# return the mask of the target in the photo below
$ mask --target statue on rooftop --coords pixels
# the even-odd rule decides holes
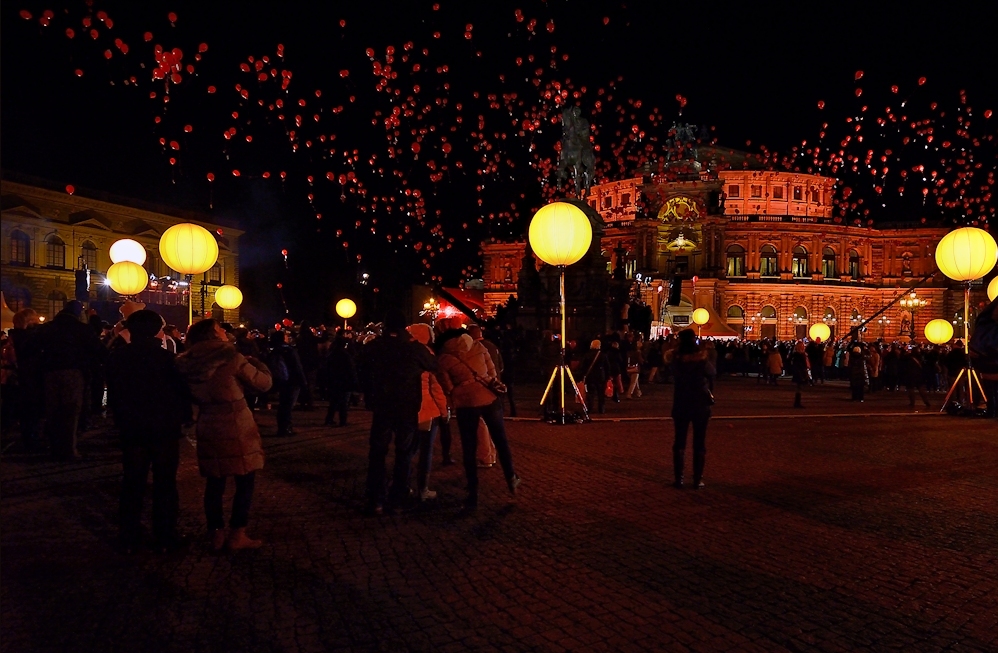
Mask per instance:
[[[593,183],[594,163],[594,156],[590,136],[590,123],[582,116],[580,107],[575,106],[564,109],[562,113],[562,124],[563,132],[557,177],[560,186],[570,174],[574,182],[576,197],[583,198],[583,191],[587,192]]]

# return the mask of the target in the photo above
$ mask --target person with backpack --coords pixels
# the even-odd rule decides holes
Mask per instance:
[[[282,437],[290,436],[294,434],[292,426],[292,412],[302,388],[306,386],[306,377],[300,360],[297,351],[287,343],[285,330],[273,332],[270,337],[270,343],[271,349],[266,362],[271,371],[274,388],[278,391],[279,402],[277,412],[277,431],[276,436]]]

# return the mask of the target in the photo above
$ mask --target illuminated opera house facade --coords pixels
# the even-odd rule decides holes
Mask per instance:
[[[693,308],[706,307],[712,315],[703,335],[788,339],[805,337],[809,325],[823,320],[840,337],[891,302],[921,278],[935,272],[934,247],[948,228],[910,223],[880,223],[869,226],[848,225],[833,216],[833,178],[751,167],[744,158],[730,169],[696,161],[683,173],[645,174],[592,186],[586,201],[605,223],[599,245],[608,274],[615,270],[630,282],[631,295],[652,308],[654,333],[688,326]],[[861,338],[903,339],[914,333],[923,340],[922,329],[927,320],[939,317],[956,320],[963,294],[938,273],[919,287],[916,296],[925,304],[913,312],[896,304],[868,324]],[[522,241],[513,243],[483,243],[485,304],[493,311],[515,294],[525,257],[526,244]],[[667,306],[668,278],[684,278],[681,305]],[[699,160],[716,160],[722,151],[701,147]],[[723,151],[723,155],[738,157],[740,153]],[[608,325],[620,321],[608,314]]]

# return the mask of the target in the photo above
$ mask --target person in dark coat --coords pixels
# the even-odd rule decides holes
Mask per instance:
[[[802,403],[802,390],[810,383],[811,377],[811,359],[807,353],[803,342],[798,342],[788,359],[788,366],[791,372],[793,382],[796,386],[794,401],[794,408],[803,408]]]
[[[587,409],[601,414],[605,413],[605,388],[609,374],[609,367],[606,354],[601,350],[602,344],[600,340],[595,339],[591,342],[589,350],[581,362],[579,368],[581,375],[578,382],[582,384],[586,390],[586,397]]]
[[[907,349],[902,352],[899,364],[899,369],[901,382],[906,388],[909,400],[909,406],[914,409],[915,403],[915,394],[916,388],[926,408],[930,407],[930,402],[927,394],[923,376],[923,361],[913,347],[909,345]]]
[[[294,434],[292,426],[292,411],[302,390],[308,383],[297,351],[287,343],[285,331],[275,331],[270,337],[271,352],[267,360],[268,365],[271,369],[274,388],[278,391],[279,401],[277,412],[277,436],[290,436]]]
[[[357,383],[356,367],[347,346],[347,341],[342,332],[337,334],[332,343],[326,361],[325,381],[329,396],[329,405],[325,421],[325,426],[338,426],[342,427],[347,425],[350,392],[356,389]],[[334,416],[338,413],[339,419],[338,423],[334,422]]]
[[[428,349],[414,340],[406,329],[407,321],[402,311],[394,310],[388,313],[384,321],[382,335],[365,345],[361,355],[361,368],[367,406],[373,411],[370,439],[369,463],[367,479],[367,515],[378,515],[399,505],[408,498],[413,443],[418,427],[418,416],[422,401],[422,375],[423,371],[436,372],[437,362]],[[387,491],[385,461],[393,436],[395,441],[395,459],[391,493]]]
[[[106,371],[108,390],[108,403],[120,435],[123,457],[123,478],[119,513],[122,544],[126,552],[133,552],[141,543],[142,533],[140,524],[144,493],[150,468],[153,476],[153,531],[157,548],[164,551],[174,549],[184,542],[177,532],[179,502],[176,481],[183,424],[192,421],[191,400],[185,380],[177,369],[174,354],[162,348],[162,342],[157,336],[164,324],[160,315],[150,310],[138,310],[125,320],[130,336],[130,343],[117,348],[109,355]]]
[[[300,397],[303,409],[310,410],[314,408],[314,394],[316,390],[317,375],[321,360],[319,349],[319,339],[312,329],[308,321],[303,320],[300,325],[295,347],[303,372],[303,381],[300,392]]]
[[[706,353],[697,343],[696,335],[690,328],[679,332],[679,345],[673,354],[670,366],[675,380],[672,413],[675,430],[673,449],[674,475],[674,487],[682,489],[685,452],[689,427],[693,426],[693,482],[695,490],[703,489],[704,485],[702,481],[706,454],[705,439],[713,402],[713,397],[709,389],[708,377],[712,372]]]
[[[106,352],[99,339],[87,324],[80,321],[84,310],[81,302],[72,300],[48,323],[39,328],[38,343],[41,353],[45,402],[45,432],[51,446],[53,456],[64,461],[79,458],[77,450],[77,434],[84,405],[89,399],[87,388],[93,370],[102,360]]]
[[[41,419],[44,412],[44,390],[39,343],[40,324],[38,314],[32,309],[26,308],[18,311],[13,318],[14,327],[9,332],[9,346],[12,350],[17,379],[17,392],[15,397],[4,396],[4,402],[16,400],[16,409],[22,442],[29,453],[43,449],[40,439],[40,429]]]

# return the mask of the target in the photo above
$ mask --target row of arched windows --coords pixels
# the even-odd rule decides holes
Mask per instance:
[[[735,244],[728,247],[726,251],[726,273],[728,277],[746,277],[746,251],[743,246]],[[764,245],[760,251],[759,273],[761,277],[777,277],[780,273],[778,262],[778,250],[772,245]],[[790,272],[794,278],[805,278],[811,275],[808,252],[805,247],[798,245],[793,248]],[[825,247],[822,254],[821,273],[825,278],[835,278],[842,274],[838,265],[837,256],[832,248]],[[860,256],[857,250],[853,249],[848,252],[845,273],[855,279],[860,278]]]
[[[20,266],[32,266],[31,253],[31,239],[27,234],[21,231],[16,230],[11,233],[10,240],[9,260],[11,265]],[[44,263],[45,267],[63,269],[67,268],[66,253],[66,243],[58,236],[53,234],[47,237]],[[82,243],[79,256],[89,269],[97,269],[97,246],[92,242],[88,240]]]
[[[9,250],[9,260],[11,265],[27,267],[32,265],[31,240],[27,234],[19,230],[11,232]],[[46,238],[46,246],[44,266],[50,268],[67,269],[66,250],[66,244],[59,236],[52,234]],[[98,248],[92,241],[86,240],[81,244],[78,261],[91,270],[98,270]],[[216,264],[207,274],[209,284],[220,284],[224,282],[221,262]],[[150,256],[145,266],[152,274],[158,274],[159,265],[155,256]],[[70,268],[76,268],[77,261],[70,261]]]

